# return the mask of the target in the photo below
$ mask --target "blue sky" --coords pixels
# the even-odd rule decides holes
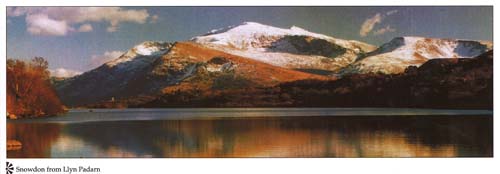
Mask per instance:
[[[288,28],[294,25],[310,31],[324,34],[339,38],[357,40],[376,45],[386,42],[397,36],[414,36],[469,39],[478,40],[492,40],[493,32],[493,7],[486,7],[476,6],[474,7],[146,7],[82,8],[54,7],[32,8],[34,7],[22,8],[9,7],[7,11],[7,57],[12,58],[30,59],[35,56],[41,56],[47,59],[51,69],[61,68],[78,71],[86,71],[141,42],[148,40],[167,41],[176,41],[187,40],[195,36],[203,34],[210,30],[237,24],[247,21],[252,21],[283,28]]]

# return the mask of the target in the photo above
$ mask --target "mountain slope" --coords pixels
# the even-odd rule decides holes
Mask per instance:
[[[89,103],[102,100],[107,100],[115,96],[129,96],[136,95],[138,92],[131,92],[134,88],[129,85],[129,82],[135,81],[137,79],[145,78],[144,75],[152,68],[152,64],[159,58],[172,47],[172,44],[160,42],[152,42],[148,41],[140,44],[132,48],[127,52],[118,58],[104,64],[95,69],[59,82],[55,84],[56,89],[62,101],[67,105],[71,106]],[[147,90],[143,92],[149,92],[146,86],[136,89],[141,90]]]
[[[337,80],[302,80],[283,83],[270,87],[234,89],[201,95],[195,90],[191,92],[167,93],[136,107],[385,107],[408,108],[443,108],[466,109],[493,109],[493,52],[489,51],[474,58],[442,59],[432,59],[417,68],[413,66],[406,69],[405,73],[397,74],[357,74],[347,75]]]
[[[230,54],[209,48],[202,45],[190,42],[177,42],[168,54],[164,55],[155,65],[152,72],[160,76],[165,76],[177,69],[182,69],[191,68],[192,71],[186,78],[175,85],[168,86],[163,89],[163,93],[194,89],[198,90],[209,91],[219,89],[272,86],[284,82],[306,79],[327,79],[327,77],[305,73],[275,66],[264,63],[247,58]]]
[[[283,82],[305,79],[327,79],[323,76],[315,75],[278,67],[250,59],[215,50],[192,42],[178,42],[174,44],[149,42],[138,45],[119,58],[111,61],[93,70],[58,83],[56,88],[64,103],[71,106],[76,106],[92,104],[113,100],[125,100],[139,96],[152,96],[167,93],[195,89],[208,91],[229,88],[236,88],[252,86],[271,86]],[[149,51],[137,49],[147,47]]]
[[[289,29],[284,29],[265,25],[253,22],[245,22],[243,24],[222,29],[214,30],[202,36],[198,36],[191,39],[194,42],[206,45],[219,50],[233,54],[253,59],[277,66],[295,69],[315,69],[320,70],[335,71],[353,62],[358,55],[369,52],[375,49],[375,46],[357,41],[349,41],[307,31],[301,28],[294,26]]]
[[[266,89],[283,83],[306,79],[325,80],[335,79],[334,77],[315,74],[360,74],[373,72],[392,73],[402,73],[410,66],[419,66],[434,58],[451,58],[452,62],[457,58],[471,58],[492,49],[492,42],[413,37],[402,37],[396,38],[376,49],[371,45],[356,41],[343,40],[320,34],[310,32],[297,27],[285,29],[249,22],[240,25],[212,31],[202,36],[195,37],[189,41],[172,43],[156,42],[144,42],[132,48],[120,57],[86,73],[54,83],[61,99],[67,106],[89,106],[98,103],[124,103],[131,106],[143,106],[144,102],[149,106],[156,106],[151,101],[161,96],[167,96],[157,101],[168,104],[174,100],[183,100],[190,97],[211,96],[228,92],[236,96],[248,89]],[[260,98],[261,106],[267,106],[275,101],[268,98]],[[271,93],[281,90],[272,88]],[[328,102],[332,99],[321,99]],[[288,94],[281,97],[289,98]]]
[[[484,41],[461,40],[451,39],[425,38],[420,37],[398,37],[381,46],[374,51],[369,53],[364,56],[359,58],[352,64],[342,70],[342,73],[359,73],[380,72],[389,74],[394,73],[400,73],[404,71],[407,66],[419,66],[431,59],[440,58],[469,58],[477,56],[487,51],[492,49],[492,43]]]

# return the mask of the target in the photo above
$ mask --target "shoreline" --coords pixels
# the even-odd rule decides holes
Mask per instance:
[[[15,120],[6,120],[10,123],[29,123],[33,122],[50,123],[69,123],[92,122],[115,121],[143,121],[166,120],[195,120],[218,119],[234,119],[257,118],[262,118],[311,117],[381,117],[419,117],[476,116],[493,116],[493,110],[452,110],[420,109],[398,108],[305,108],[161,108],[157,109],[145,108],[135,108],[133,109],[94,109],[90,111],[86,109],[73,109],[63,115],[47,117],[23,118]]]

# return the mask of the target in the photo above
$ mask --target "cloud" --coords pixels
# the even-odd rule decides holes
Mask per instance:
[[[86,32],[91,31],[88,23],[93,22],[105,22],[109,24],[106,31],[111,32],[117,31],[121,23],[128,22],[142,24],[146,23],[148,19],[157,20],[158,17],[150,16],[147,10],[126,9],[119,7],[7,7],[7,16],[12,17],[26,16],[26,20],[27,26],[36,26],[33,30],[36,32],[29,32],[34,35],[51,35],[60,36],[68,34],[70,32]],[[75,30],[77,24],[83,26],[82,30]],[[58,28],[48,25],[46,25],[47,23],[56,24]]]
[[[374,31],[373,34],[373,35],[377,36],[375,35],[381,35],[388,32],[394,32],[397,30],[393,28],[392,29],[390,25],[388,25],[384,28],[382,28]]]
[[[104,54],[100,55],[95,55],[91,56],[90,64],[91,68],[95,68],[105,63],[115,59],[119,57],[125,53],[121,51],[106,51]]]
[[[381,24],[386,17],[393,15],[399,12],[397,11],[399,10],[392,10],[384,13],[378,13],[371,17],[366,19],[361,26],[359,34],[363,37],[369,36],[367,35],[370,34],[377,24]],[[387,32],[393,32],[397,30],[388,26],[384,27],[386,28],[382,28],[374,31],[373,34],[374,35],[379,35],[383,34]]]
[[[84,24],[80,26],[78,30],[78,32],[89,32],[93,30],[93,28],[91,24]]]
[[[360,36],[364,37],[368,35],[368,33],[372,31],[375,25],[376,24],[382,22],[382,18],[383,18],[381,14],[379,13],[376,14],[376,15],[372,17],[365,20],[361,27],[360,32]]]
[[[159,16],[157,15],[153,15],[152,17],[151,15],[150,23],[157,23],[159,19]]]
[[[113,25],[113,23],[111,26],[107,27],[106,31],[107,30],[109,32],[114,32],[118,30],[118,25],[116,24]]]
[[[66,34],[70,29],[71,31],[71,27],[69,27],[65,21],[59,21],[51,19],[46,15],[42,14],[38,14],[34,15],[30,15],[26,17],[27,26],[27,30],[30,34],[37,35],[48,35],[61,36],[66,35]]]
[[[398,12],[398,10],[392,10],[385,13],[387,14],[385,15],[389,16],[394,14]]]
[[[56,77],[61,77],[66,78],[75,76],[80,74],[83,72],[68,69],[62,68],[58,68],[54,70],[50,70],[49,69],[51,76]]]
[[[120,57],[120,56],[124,54],[124,52],[120,51],[106,51],[101,55],[92,55],[90,61],[89,66],[90,70],[100,66],[105,63]],[[62,77],[66,78],[75,76],[83,73],[79,71],[62,68],[58,68],[53,70],[51,69],[49,70],[52,77]]]

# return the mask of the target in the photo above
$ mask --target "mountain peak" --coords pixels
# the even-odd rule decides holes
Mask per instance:
[[[295,26],[290,27],[290,30],[295,31],[306,32],[310,32],[302,28],[298,27],[294,25]]]
[[[454,47],[452,48],[459,47],[470,47],[476,45],[483,46],[487,49],[492,49],[492,43],[488,41],[470,40],[459,39],[445,38],[433,38],[429,37],[411,36],[402,36],[400,37],[395,37],[390,41],[384,44],[375,51],[374,52],[378,54],[385,52],[394,51],[392,50],[398,49],[413,50],[423,48],[430,49],[429,45],[434,45],[434,47]],[[472,57],[477,56],[474,54],[465,56],[466,57]],[[452,55],[450,54],[444,54],[447,55]],[[455,51],[451,50],[449,51]],[[433,57],[428,57],[431,58]]]
[[[133,51],[137,54],[147,56],[155,54],[160,54],[164,53],[165,49],[168,44],[167,42],[149,41],[145,41],[140,44],[133,47],[132,50]]]
[[[204,35],[192,38],[191,41],[237,55],[250,58],[274,65],[283,67],[304,68],[321,68],[331,70],[337,69],[354,60],[357,54],[373,51],[376,47],[362,42],[339,39],[325,35],[311,32],[296,26],[292,26],[288,28],[280,28],[262,24],[255,22],[244,22],[239,25],[220,29],[213,30]],[[313,49],[308,48],[316,47],[318,43],[324,45]],[[343,58],[333,60],[332,57],[341,57]]]
[[[347,67],[344,72],[366,73],[369,72],[397,73],[401,73],[409,66],[419,66],[429,60],[439,58],[469,58],[477,56],[492,49],[492,43],[487,41],[468,40],[444,38],[432,38],[412,36],[405,36],[403,37],[396,37],[381,46],[374,51],[369,53],[365,56],[356,60],[356,62]]]
[[[451,42],[479,42],[487,45],[492,44],[491,41],[479,40],[462,39],[452,38],[439,38],[431,37],[413,36],[399,36],[401,37],[396,37],[391,40],[391,42],[394,41],[399,41],[397,40],[404,41],[410,43],[420,41],[425,41],[430,42],[434,41]]]
[[[109,66],[109,67],[113,67],[119,64],[120,64],[131,61],[137,58],[142,57],[156,57],[163,54],[167,52],[171,46],[171,43],[166,42],[152,41],[145,41],[141,43],[137,45],[136,45],[124,54],[121,56],[105,64]]]
[[[250,21],[246,21],[241,24],[242,25],[258,25],[263,26],[267,26],[269,25],[265,25],[257,22]]]
[[[204,35],[195,37],[191,39],[192,41],[205,44],[213,44],[234,47],[240,49],[257,48],[261,48],[261,46],[270,44],[280,38],[287,36],[308,36],[331,41],[335,40],[339,45],[347,41],[345,41],[321,34],[311,32],[296,26],[293,26],[288,29],[286,28],[280,28],[259,23],[255,22],[244,22],[239,25],[223,28],[212,30]]]
[[[241,35],[239,36],[246,35],[246,36],[253,35],[304,35],[304,33],[308,33],[309,35],[309,32],[303,29],[296,27],[295,26],[290,29],[288,29],[280,28],[263,24],[255,22],[244,22],[239,25],[231,26],[225,28],[213,30],[208,33],[205,35],[224,34],[224,33],[232,35]],[[296,33],[297,31],[303,33]]]

